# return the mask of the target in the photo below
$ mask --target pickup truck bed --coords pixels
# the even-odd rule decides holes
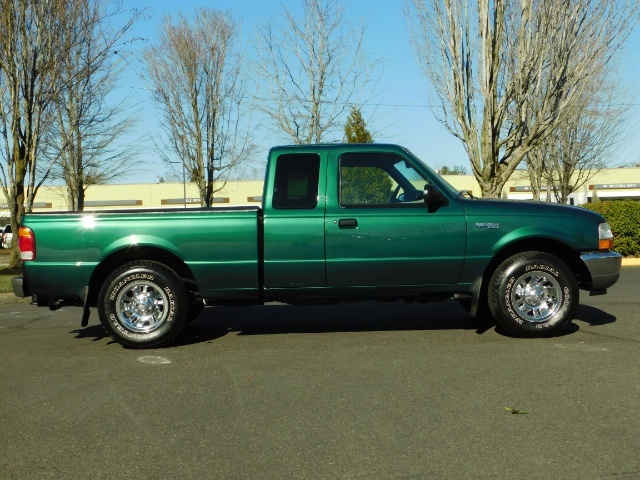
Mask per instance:
[[[107,211],[81,215],[75,214],[39,214],[30,216],[29,224],[45,241],[38,243],[38,257],[55,258],[55,262],[25,262],[23,268],[25,281],[29,283],[31,275],[37,275],[38,297],[70,298],[83,296],[84,287],[107,275],[117,265],[135,249],[137,257],[168,261],[172,259],[179,260],[191,272],[190,276],[200,287],[201,296],[256,297],[259,285],[259,268],[260,252],[258,231],[261,220],[261,207],[219,207],[183,210],[141,210],[133,212]]]

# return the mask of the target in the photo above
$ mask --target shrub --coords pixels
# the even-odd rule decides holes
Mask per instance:
[[[623,201],[604,201],[586,204],[582,205],[582,207],[598,213],[602,215],[611,227],[615,237],[614,244],[614,250],[625,256],[640,256],[640,201],[625,200]]]

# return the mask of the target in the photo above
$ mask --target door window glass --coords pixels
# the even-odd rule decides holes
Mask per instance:
[[[347,207],[393,205],[417,205],[424,204],[423,199],[424,184],[429,183],[409,162],[396,155],[380,153],[351,153],[340,156],[340,206]]]

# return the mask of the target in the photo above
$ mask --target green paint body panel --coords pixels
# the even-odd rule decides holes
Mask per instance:
[[[268,299],[377,296],[386,294],[399,297],[436,293],[465,293],[498,254],[521,242],[533,242],[543,247],[548,241],[579,254],[598,250],[598,225],[604,222],[602,217],[585,209],[541,203],[470,199],[462,197],[437,175],[401,146],[370,144],[366,145],[319,145],[276,147],[270,151],[263,196],[264,207],[223,207],[207,209],[41,214],[27,214],[22,223],[34,231],[37,259],[24,262],[25,294],[60,298],[80,298],[86,286],[97,289],[105,279],[96,277],[96,269],[116,256],[123,263],[129,258],[140,259],[140,251],[150,260],[168,258],[180,263],[195,283],[201,296],[212,299]],[[341,204],[340,168],[342,155],[349,153],[383,155],[415,169],[421,177],[415,182],[436,185],[446,202],[438,208],[430,210],[424,202],[346,206]],[[317,188],[312,196],[292,208],[279,207],[274,199],[278,192],[276,169],[279,158],[313,162],[318,185],[299,183],[297,188]],[[288,195],[287,201],[299,202],[297,195]],[[292,170],[292,178],[299,174]]]
[[[327,192],[326,237],[327,282],[330,287],[413,285],[455,285],[464,261],[466,244],[466,220],[461,204],[456,200],[430,214],[424,202],[409,205],[393,204],[376,207],[357,208],[341,206],[339,200],[338,164],[342,152],[334,149],[330,158]],[[406,151],[378,149],[373,144],[369,149],[397,156],[400,160],[416,162]],[[357,229],[340,229],[339,224],[341,219],[355,219],[358,225]],[[429,182],[433,182],[432,172],[422,171]],[[414,166],[422,167],[417,161]]]
[[[460,199],[465,211],[469,230],[465,263],[461,276],[461,284],[467,284],[482,274],[490,261],[501,251],[514,244],[529,241],[531,245],[539,245],[540,250],[550,242],[557,242],[567,246],[574,252],[576,258],[580,252],[598,251],[598,226],[605,220],[600,216],[582,208],[548,203],[505,200],[473,199]],[[496,223],[500,228],[491,228]]]
[[[259,208],[235,209],[222,208],[181,211],[174,210],[147,212],[65,214],[42,214],[25,216],[23,223],[34,231],[36,242],[36,261],[24,262],[23,273],[30,293],[45,296],[74,297],[88,285],[96,266],[115,254],[133,254],[143,248],[152,248],[175,256],[189,268],[203,296],[213,295],[217,291],[249,292],[255,296],[259,286],[259,253],[258,236]]]

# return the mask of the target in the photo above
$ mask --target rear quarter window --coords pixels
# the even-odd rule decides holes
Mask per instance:
[[[273,199],[272,204],[274,209],[314,209],[318,203],[318,190],[320,159],[317,154],[283,154],[277,158]]]

